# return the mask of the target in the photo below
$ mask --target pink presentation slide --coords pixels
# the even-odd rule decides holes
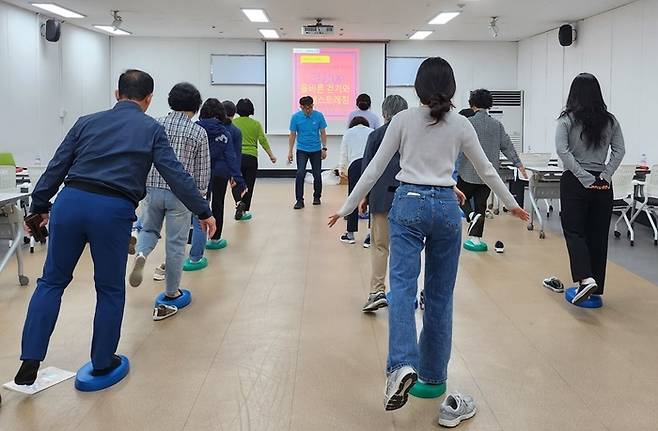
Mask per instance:
[[[327,120],[344,120],[354,108],[357,89],[359,85],[358,79],[359,63],[359,50],[352,48],[332,48],[310,49],[293,49],[294,62],[293,73],[293,111],[299,109],[298,102],[301,97],[309,95],[314,99],[316,109],[324,114]]]

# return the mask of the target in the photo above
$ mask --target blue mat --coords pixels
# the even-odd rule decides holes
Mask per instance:
[[[577,305],[575,304],[571,304],[583,308],[587,308],[591,309],[600,308],[603,306],[603,302],[601,296],[597,295],[591,295],[589,299]],[[574,288],[569,288],[565,290],[565,300],[570,303],[576,295],[577,288],[573,287]]]
[[[130,367],[128,357],[120,355],[122,361],[121,365],[108,374],[101,376],[92,376],[93,366],[91,362],[87,363],[77,371],[75,383],[75,388],[80,391],[87,392],[92,392],[105,389],[121,381],[129,372]]]
[[[160,293],[156,298],[155,303],[155,307],[156,307],[162,304],[176,306],[179,310],[187,306],[191,303],[192,299],[191,292],[186,289],[179,289],[182,291],[182,295],[174,300],[166,300],[164,292]]]

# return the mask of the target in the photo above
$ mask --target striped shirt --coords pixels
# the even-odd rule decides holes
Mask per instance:
[[[521,161],[511,141],[502,124],[497,120],[489,115],[486,111],[481,110],[469,119],[477,134],[480,143],[488,159],[497,171],[500,169],[500,153],[502,152],[513,165],[517,167],[523,166]],[[462,155],[459,160],[459,176],[463,181],[473,184],[484,184],[470,160]]]
[[[170,112],[167,116],[157,119],[163,126],[173,149],[178,159],[186,170],[194,179],[199,191],[204,194],[207,190],[210,179],[211,168],[207,133],[202,127],[196,124],[183,112]],[[147,181],[147,187],[170,189],[167,183],[154,166],[150,172]]]

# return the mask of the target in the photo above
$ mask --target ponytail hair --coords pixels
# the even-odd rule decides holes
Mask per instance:
[[[436,120],[431,125],[438,124],[453,107],[452,100],[456,91],[456,84],[453,69],[447,61],[440,57],[433,57],[425,60],[421,65],[418,70],[414,86],[417,94],[422,104],[427,105],[430,109],[430,116]]]

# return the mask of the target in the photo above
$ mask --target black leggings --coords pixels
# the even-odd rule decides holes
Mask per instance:
[[[466,196],[466,200],[462,208],[467,218],[471,212],[474,212],[481,215],[481,217],[471,231],[471,236],[481,238],[483,235],[487,205],[487,201],[490,194],[490,188],[485,184],[475,184],[466,182],[460,176],[457,186]],[[474,208],[471,207],[470,201],[471,197],[474,201]]]
[[[561,220],[569,256],[573,281],[577,282],[587,278],[592,277],[597,282],[598,288],[593,294],[603,294],[605,281],[609,230],[613,206],[613,190],[597,190],[585,188],[575,176],[569,171],[565,171],[561,179],[560,189],[561,201]],[[596,177],[599,173],[592,172]]]
[[[248,189],[247,193],[242,198],[240,195],[240,190],[236,187],[232,191],[235,202],[242,201],[246,206],[245,211],[249,211],[250,209],[252,197],[258,170],[258,158],[251,155],[247,155],[243,154],[242,157],[241,168],[241,172]]]
[[[359,180],[361,176],[362,166],[362,159],[357,159],[351,163],[348,169],[348,195],[352,192]],[[346,217],[347,221],[347,232],[358,232],[358,227],[359,217],[357,208],[350,214]]]
[[[216,226],[217,228],[215,233],[212,237],[213,240],[217,240],[221,239],[223,227],[224,211],[224,204],[226,192],[229,180],[230,178],[213,176],[211,180],[211,184],[209,196],[209,200],[211,201],[211,209],[216,222]]]

